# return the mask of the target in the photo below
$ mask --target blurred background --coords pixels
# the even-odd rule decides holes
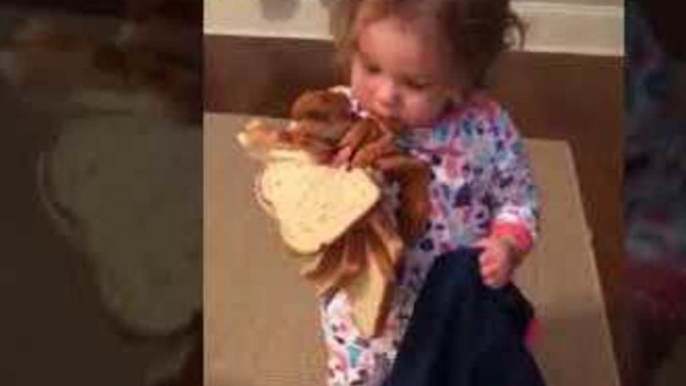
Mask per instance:
[[[201,272],[202,196],[201,1],[185,0],[2,0],[0,4],[0,116],[3,188],[0,226],[3,249],[0,267],[0,302],[2,306],[0,383],[7,385],[71,384],[76,385],[200,385],[202,381],[202,276]]]
[[[686,236],[686,64],[686,36],[675,4],[661,0],[627,0],[626,31],[627,63],[625,70],[625,106],[626,124],[624,186],[625,249],[627,256],[627,281],[635,322],[636,351],[639,359],[635,385],[680,385],[683,381],[683,372],[686,365]]]

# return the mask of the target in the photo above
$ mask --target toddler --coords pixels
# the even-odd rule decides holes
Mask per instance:
[[[389,373],[425,277],[437,256],[461,247],[477,247],[483,250],[479,258],[480,273],[485,286],[498,289],[510,282],[513,272],[531,249],[537,236],[539,211],[537,195],[522,140],[506,111],[483,90],[486,73],[497,56],[508,47],[510,32],[522,32],[522,25],[510,8],[509,0],[339,0],[332,16],[332,30],[342,66],[351,84],[337,89],[350,97],[357,114],[367,114],[392,127],[398,128],[399,145],[431,166],[430,196],[431,202],[430,221],[424,234],[414,245],[408,246],[393,294],[391,309],[381,335],[371,338],[363,337],[353,322],[345,292],[339,291],[321,302],[321,312],[328,356],[327,386],[380,385]],[[355,149],[342,149],[339,155],[347,158]]]

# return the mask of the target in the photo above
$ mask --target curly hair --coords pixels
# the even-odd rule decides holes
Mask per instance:
[[[368,23],[391,15],[407,19],[427,18],[430,22],[435,22],[439,32],[445,39],[452,59],[460,68],[455,74],[462,82],[462,86],[467,91],[484,86],[487,72],[500,54],[518,43],[523,44],[526,31],[525,25],[510,7],[510,0],[338,0],[332,14],[330,27],[338,53],[338,61],[345,71],[356,48],[358,34],[361,27]]]

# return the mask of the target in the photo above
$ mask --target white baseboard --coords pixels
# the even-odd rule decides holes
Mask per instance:
[[[569,0],[569,4],[522,1],[513,3],[515,8],[530,26],[528,38],[524,50],[538,52],[570,53],[576,54],[622,56],[624,52],[624,7],[620,6],[574,4]],[[330,39],[328,31],[328,10],[319,0],[205,0],[204,11],[204,34],[326,40]],[[270,9],[268,15],[263,9],[266,3]]]

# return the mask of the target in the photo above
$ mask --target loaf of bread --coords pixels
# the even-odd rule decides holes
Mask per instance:
[[[384,326],[399,266],[406,246],[414,242],[426,228],[429,208],[428,193],[429,165],[396,147],[396,129],[369,117],[365,118],[355,114],[347,97],[340,92],[319,90],[304,93],[293,104],[290,123],[280,128],[261,120],[251,120],[237,139],[248,155],[263,162],[265,166],[255,185],[256,198],[266,211],[278,221],[283,240],[300,265],[300,274],[313,285],[317,294],[325,297],[339,291],[345,292],[350,301],[352,316],[361,334],[367,337],[377,336]],[[352,169],[347,170],[331,167],[345,157]]]

